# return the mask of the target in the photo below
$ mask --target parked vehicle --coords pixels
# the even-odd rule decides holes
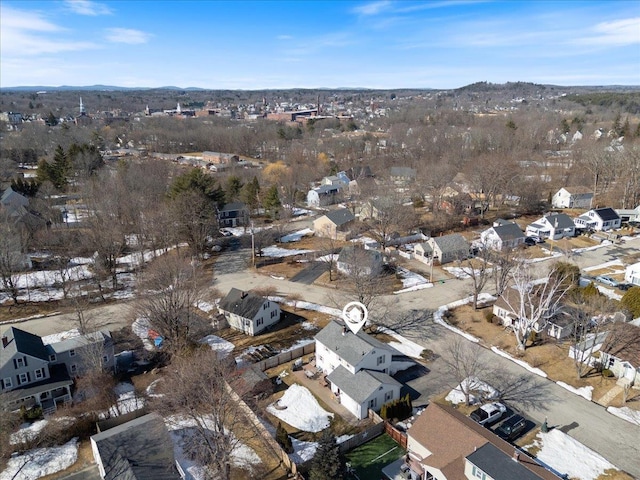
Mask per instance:
[[[499,436],[507,440],[513,440],[523,433],[526,428],[527,424],[527,420],[519,414],[514,414],[497,427],[495,431]]]
[[[619,282],[608,276],[602,275],[600,275],[596,277],[596,281],[597,281],[604,284],[609,286],[616,287],[619,285]]]
[[[619,289],[623,291],[626,291],[635,286],[637,286],[629,283],[620,283],[618,286]]]
[[[494,402],[489,404],[483,405],[479,408],[475,410],[470,414],[470,418],[472,419],[481,425],[486,425],[494,423],[502,417],[506,411],[506,406],[503,404],[498,402]]]
[[[526,237],[524,241],[525,245],[529,246],[533,246],[537,244],[536,238],[529,236],[531,237]]]

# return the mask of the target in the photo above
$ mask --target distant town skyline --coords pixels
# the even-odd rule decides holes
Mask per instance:
[[[351,1],[93,1],[87,0],[23,1],[2,0],[0,7],[0,88],[36,85],[53,86],[86,86],[99,84],[126,87],[196,87],[214,89],[339,88],[456,88],[479,81],[498,83],[517,81],[563,85],[640,85],[640,4],[637,0],[599,1],[484,1],[480,0],[355,2]]]

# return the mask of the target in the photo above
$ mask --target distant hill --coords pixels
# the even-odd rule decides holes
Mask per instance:
[[[206,89],[195,87],[182,88],[173,86],[155,87],[127,87],[104,85],[78,86],[65,86],[27,86],[5,87],[1,90],[8,91],[74,91],[134,91],[157,90],[197,91],[205,91]]]

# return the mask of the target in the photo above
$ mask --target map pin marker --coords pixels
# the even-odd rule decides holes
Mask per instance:
[[[358,332],[367,321],[368,313],[367,308],[362,303],[354,301],[347,304],[343,309],[342,315],[345,323],[354,334],[357,334]]]

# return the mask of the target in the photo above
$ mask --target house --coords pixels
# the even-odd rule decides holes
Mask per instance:
[[[345,171],[340,171],[336,175],[324,177],[320,182],[321,186],[332,186],[337,187],[340,189],[344,189],[349,186],[350,180]]]
[[[160,480],[179,480],[185,476],[179,473],[174,455],[173,445],[163,419],[158,413],[151,413],[143,416],[91,436],[91,445],[93,456],[97,464],[100,475],[103,480],[145,480],[149,479]]]
[[[203,151],[202,154],[202,160],[207,163],[211,163],[217,165],[228,165],[234,163],[238,163],[240,160],[239,156],[233,154],[216,152],[208,151]]]
[[[279,305],[261,296],[251,292],[246,292],[233,287],[229,292],[220,302],[218,306],[219,310],[225,317],[230,327],[252,336],[256,335],[276,324],[280,320],[281,312]]]
[[[336,398],[358,419],[366,418],[368,409],[379,410],[384,403],[400,398],[400,384],[390,376],[413,363],[399,352],[362,331],[355,334],[340,322],[333,320],[316,335],[316,368],[324,373]]]
[[[15,191],[10,187],[5,189],[0,198],[0,206],[7,211],[9,216],[14,216],[16,211],[17,212],[28,207],[29,201],[26,197],[19,193]]]
[[[307,194],[307,206],[312,207],[317,207],[335,204],[342,200],[342,187],[335,185],[320,185],[322,186],[309,190]]]
[[[499,251],[507,249],[513,249],[524,243],[526,237],[518,225],[512,222],[505,222],[491,227],[481,233],[481,242],[488,248]]]
[[[338,271],[348,275],[363,276],[373,276],[377,275],[381,272],[383,265],[383,257],[380,251],[365,249],[359,246],[346,246],[341,250],[336,263]]]
[[[407,449],[406,464],[399,469],[410,474],[407,478],[449,480],[481,479],[486,480],[556,480],[560,478],[523,452],[455,409],[432,402],[426,408],[416,419],[407,432]]]
[[[432,250],[432,259],[442,264],[450,263],[451,262],[468,258],[470,254],[470,244],[459,234],[451,234],[442,236],[430,238],[427,242]]]
[[[343,406],[359,419],[367,418],[369,409],[379,411],[382,405],[400,397],[401,384],[387,374],[375,371],[361,370],[354,375],[341,365],[325,378],[331,385],[332,392]]]
[[[640,262],[627,266],[625,270],[625,282],[638,286],[640,286]]]
[[[415,169],[407,167],[391,167],[389,171],[390,178],[393,183],[397,185],[406,185],[416,180],[417,172]]]
[[[577,227],[593,229],[599,231],[606,231],[620,228],[621,224],[621,217],[611,208],[600,208],[596,209],[593,209],[578,217],[574,220]]]
[[[83,335],[78,335],[72,338],[47,344],[38,336],[12,326],[2,333],[0,356],[0,392],[9,394],[11,406],[16,408],[23,406],[30,408],[36,405],[42,407],[45,413],[53,413],[58,405],[72,400],[71,387],[73,383],[72,377],[78,375],[97,362],[104,369],[113,369],[115,365],[113,346],[110,334],[106,331]]]
[[[372,219],[379,219],[391,216],[395,216],[398,212],[398,208],[403,208],[402,203],[398,198],[388,197],[377,198],[368,200],[361,205],[359,209],[358,214],[361,220]]]
[[[555,339],[560,340],[572,334],[574,330],[576,315],[572,314],[571,310],[567,308],[558,308],[553,311],[548,312],[546,316],[542,319],[544,323],[540,324],[537,321],[533,326],[533,331]],[[519,319],[521,297],[518,292],[513,288],[508,288],[503,293],[495,302],[492,310],[494,315],[500,319],[504,327],[510,327]],[[533,292],[535,296],[535,289]]]
[[[567,215],[563,213],[549,213],[533,223],[528,225],[525,232],[527,236],[535,236],[542,239],[547,238],[554,240],[558,240],[567,237],[571,237],[575,236],[575,225],[573,220]]]
[[[313,221],[313,229],[316,236],[336,239],[347,240],[350,235],[350,229],[355,222],[356,218],[352,212],[347,207],[329,212]]]
[[[250,224],[248,207],[243,202],[234,202],[225,204],[219,211],[218,214],[219,223],[220,227],[234,227],[247,226]]]
[[[619,322],[614,322],[606,337],[600,350],[601,354],[602,367],[611,370],[617,378],[630,385],[640,384],[640,327],[631,323]]]
[[[564,187],[554,194],[551,201],[553,208],[561,208],[590,209],[593,198],[593,190],[586,187],[574,186],[576,187]]]
[[[615,211],[620,217],[622,222],[640,222],[640,204],[634,209],[616,209]]]

